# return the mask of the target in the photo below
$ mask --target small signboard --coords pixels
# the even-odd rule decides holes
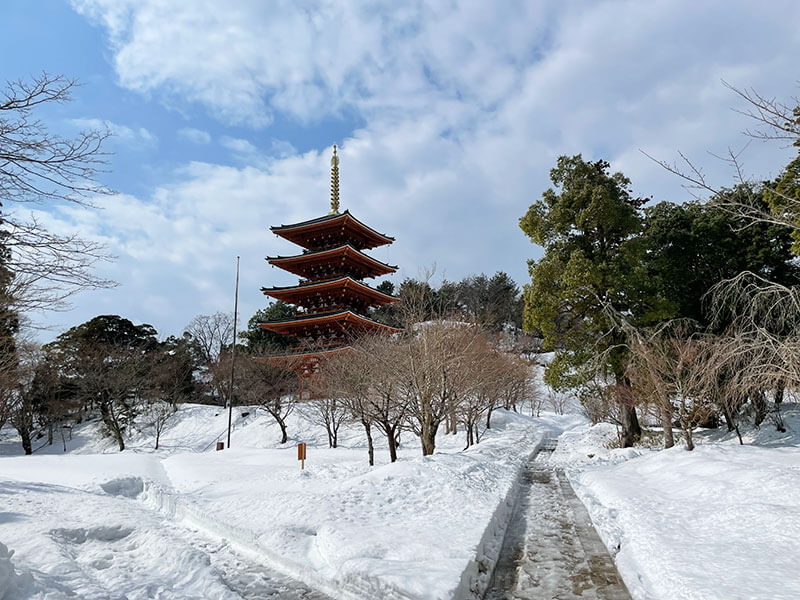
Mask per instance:
[[[306,459],[306,443],[299,443],[297,447],[298,451],[298,458],[301,462],[301,470],[304,469],[304,463]]]

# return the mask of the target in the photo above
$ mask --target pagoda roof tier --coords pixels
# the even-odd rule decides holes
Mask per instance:
[[[324,300],[329,302],[338,300],[342,298],[357,298],[363,301],[367,306],[381,306],[398,301],[398,298],[381,292],[349,277],[342,277],[335,279],[311,283],[303,285],[282,287],[262,288],[264,294],[288,303],[306,307],[318,300]]]
[[[289,272],[308,279],[319,279],[319,275],[327,266],[340,265],[348,271],[358,271],[364,273],[363,277],[374,277],[394,273],[398,268],[377,260],[365,254],[352,246],[346,244],[332,249],[313,252],[306,252],[299,255],[287,256],[267,257],[267,261],[271,264]]]
[[[343,311],[333,313],[318,315],[300,316],[284,320],[258,323],[259,327],[288,337],[301,337],[314,335],[315,331],[321,331],[330,329],[351,330],[361,332],[368,332],[399,333],[402,329],[394,328],[367,318],[351,311]]]
[[[394,238],[381,233],[371,228],[351,215],[347,209],[342,213],[331,214],[294,224],[269,227],[271,231],[277,235],[310,250],[328,247],[346,242],[359,249],[370,249],[392,243]]]

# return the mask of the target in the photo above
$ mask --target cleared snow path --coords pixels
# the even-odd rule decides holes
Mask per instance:
[[[574,493],[562,470],[553,468],[548,463],[549,457],[555,448],[556,439],[544,441],[541,451],[524,468],[521,479],[522,485],[485,600],[575,599],[630,600],[630,596],[620,578],[613,561],[596,532],[586,510]]]

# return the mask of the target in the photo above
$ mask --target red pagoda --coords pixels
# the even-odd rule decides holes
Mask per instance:
[[[298,223],[270,228],[273,233],[302,247],[302,253],[288,256],[267,257],[268,263],[301,277],[298,286],[262,288],[264,294],[298,307],[295,316],[289,319],[259,323],[260,327],[292,339],[293,343],[287,354],[266,359],[309,375],[319,360],[330,353],[346,351],[350,342],[357,336],[366,333],[395,333],[401,330],[379,323],[365,316],[369,309],[397,301],[395,297],[383,293],[365,284],[362,280],[396,272],[396,268],[370,257],[364,251],[392,243],[395,239],[370,228],[346,211],[339,213],[339,160],[334,146],[331,162],[331,212],[327,215]]]

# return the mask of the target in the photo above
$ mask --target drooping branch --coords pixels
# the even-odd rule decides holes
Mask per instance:
[[[6,234],[2,243],[10,253],[9,267],[13,275],[6,292],[12,306],[16,311],[41,310],[59,310],[67,308],[67,300],[79,291],[114,287],[116,283],[97,275],[93,270],[97,263],[114,259],[106,251],[103,244],[82,238],[74,234],[60,235],[47,230],[34,216],[23,222],[10,217],[4,218],[3,227]]]

